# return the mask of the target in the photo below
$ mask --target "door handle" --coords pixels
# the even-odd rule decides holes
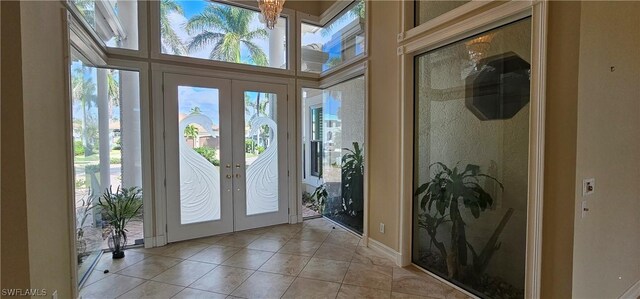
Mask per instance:
[[[231,174],[227,174],[226,177],[226,178],[231,179],[232,177],[232,175]]]
[[[236,168],[240,168],[242,166],[240,164],[236,164],[235,166]]]
[[[242,176],[240,174],[236,174],[235,176],[236,178],[240,178]]]
[[[231,168],[231,166],[232,165],[228,164],[224,167],[229,168]]]

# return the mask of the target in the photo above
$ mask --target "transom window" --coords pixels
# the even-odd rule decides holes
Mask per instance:
[[[313,25],[306,23],[302,23],[301,30],[301,70],[306,72],[321,73],[343,64],[345,62],[364,54],[365,50],[365,1],[359,0],[354,2],[327,24],[323,27]]]
[[[281,16],[273,30],[267,29],[260,12],[227,4],[202,0],[165,0],[160,2],[160,18],[161,52],[165,54],[251,65],[287,69],[287,19]]]
[[[71,0],[71,2],[79,14],[92,29],[97,36],[107,47],[116,48],[122,48],[132,50],[138,50],[138,6],[137,1],[119,0],[104,0],[100,1],[90,0]]]

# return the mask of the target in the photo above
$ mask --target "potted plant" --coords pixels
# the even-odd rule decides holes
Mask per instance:
[[[495,182],[503,189],[503,185],[496,178],[480,172],[479,165],[468,164],[463,169],[457,166],[450,168],[442,163],[438,162],[428,166],[431,168],[435,166],[436,170],[431,180],[417,188],[414,196],[419,197],[419,207],[424,212],[420,214],[419,227],[425,229],[431,238],[430,242],[436,247],[442,259],[446,261],[446,269],[448,277],[475,286],[479,284],[482,276],[491,258],[501,245],[498,241],[500,235],[513,213],[513,209],[509,208],[485,245],[479,253],[466,239],[466,223],[462,217],[461,208],[465,208],[469,210],[474,218],[479,218],[481,213],[493,205],[494,201],[492,196],[481,187],[481,180],[487,180]],[[438,240],[438,229],[442,223],[451,223],[449,248],[445,247],[445,242]],[[468,249],[471,254],[471,262],[468,261]]]
[[[124,252],[127,242],[127,231],[126,226],[131,219],[141,214],[142,202],[142,191],[139,187],[121,188],[119,186],[114,194],[110,186],[99,200],[97,205],[102,208],[103,218],[109,225],[108,232],[109,235],[108,244],[112,252],[112,257],[115,259],[123,258],[125,256]]]
[[[357,142],[353,142],[353,150],[347,148],[343,148],[347,153],[342,158],[342,200],[343,210],[350,216],[355,216],[363,211],[364,193],[363,194],[364,178],[364,162],[363,149]]]

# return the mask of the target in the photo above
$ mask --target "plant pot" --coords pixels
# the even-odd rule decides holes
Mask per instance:
[[[115,259],[120,259],[125,257],[125,252],[123,251],[117,251],[119,252],[114,251],[113,253],[112,251],[112,258]]]
[[[125,256],[124,251],[127,241],[126,234],[123,232],[118,232],[112,231],[109,237],[108,241],[108,245],[112,252],[112,255],[113,259],[119,259],[124,257]]]

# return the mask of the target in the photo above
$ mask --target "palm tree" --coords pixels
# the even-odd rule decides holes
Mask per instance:
[[[187,126],[186,127],[184,133],[185,137],[194,140],[194,146],[195,144],[195,140],[198,136],[199,132],[198,128],[195,125],[191,124]]]
[[[241,47],[245,47],[249,51],[251,62],[256,65],[263,66],[268,65],[268,60],[265,54],[259,46],[251,41],[257,38],[267,39],[269,33],[264,29],[250,30],[249,25],[255,15],[253,11],[231,6],[210,3],[203,12],[198,15],[193,16],[186,24],[186,29],[189,34],[198,33],[188,44],[188,50],[192,51],[204,48],[209,45],[214,44],[209,56],[210,59],[219,60],[238,63],[242,63],[241,52]]]
[[[181,40],[174,30],[171,26],[170,22],[168,17],[170,13],[175,12],[181,15],[184,15],[184,11],[182,7],[177,3],[173,0],[162,0],[160,4],[160,26],[162,41],[161,45],[163,53],[169,52],[173,52],[173,54],[183,54],[187,52],[186,48]]]
[[[85,148],[85,156],[88,156],[92,154],[93,147],[89,139],[94,139],[89,136],[91,131],[89,127],[90,116],[89,115],[89,111],[96,103],[96,99],[95,95],[96,87],[92,80],[85,78],[86,67],[82,66],[74,69],[74,72],[72,76],[72,97],[74,101],[80,102],[83,116],[81,128],[82,132],[81,133],[83,144]]]
[[[192,108],[191,107],[190,112],[191,114],[195,114],[202,113],[201,108],[197,106],[196,106]]]

